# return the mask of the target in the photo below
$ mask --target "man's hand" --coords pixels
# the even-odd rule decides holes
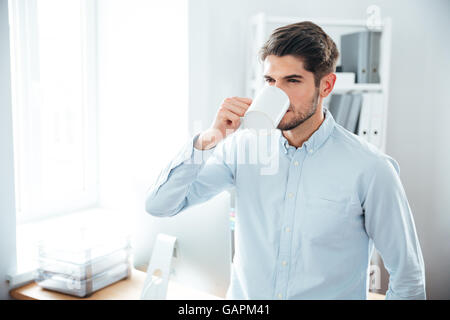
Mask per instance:
[[[252,102],[253,99],[237,97],[233,97],[231,98],[226,98],[223,102],[216,115],[215,121],[211,127],[205,131],[201,133],[194,146],[197,149],[203,150],[210,149],[217,145],[221,140],[226,138],[230,134],[235,132],[240,127],[240,117],[243,117]]]

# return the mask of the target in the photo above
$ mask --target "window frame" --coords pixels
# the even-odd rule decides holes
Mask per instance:
[[[39,221],[52,217],[58,216],[97,206],[99,199],[98,130],[97,126],[98,108],[97,94],[98,80],[97,35],[97,0],[80,0],[81,38],[82,90],[82,131],[84,186],[83,191],[69,195],[61,200],[56,197],[51,204],[31,203],[34,196],[31,181],[42,181],[46,177],[38,178],[32,175],[41,172],[38,161],[40,149],[30,145],[31,139],[26,138],[32,133],[30,123],[36,123],[30,101],[36,98],[36,89],[33,85],[33,78],[39,58],[36,53],[38,48],[37,25],[37,0],[9,0],[11,43],[11,82],[13,109],[14,169],[15,179],[16,209],[17,225],[21,224]],[[28,202],[28,210],[25,202]]]

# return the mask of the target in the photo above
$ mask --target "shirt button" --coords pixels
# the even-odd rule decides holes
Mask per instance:
[[[288,196],[290,198],[294,197],[293,196],[293,193],[289,193]]]
[[[313,153],[314,150],[311,148],[310,150],[309,148],[309,153]]]
[[[286,227],[285,230],[286,232],[290,232],[291,231],[289,227]]]
[[[299,164],[298,160],[297,162],[296,160],[294,163],[295,166],[298,166]]]
[[[282,294],[281,293],[277,293],[279,294],[277,295],[279,299],[282,299]]]
[[[286,261],[282,261],[282,265],[285,266],[287,265],[287,262]]]

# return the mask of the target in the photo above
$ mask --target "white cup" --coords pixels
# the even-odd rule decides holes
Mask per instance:
[[[259,130],[265,129],[268,130],[276,129],[281,120],[290,106],[290,101],[288,95],[282,90],[275,86],[265,86],[256,96],[252,103],[245,113],[243,121],[243,128]]]

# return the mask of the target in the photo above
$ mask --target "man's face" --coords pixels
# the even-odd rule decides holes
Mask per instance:
[[[291,130],[293,129],[308,119],[316,112],[319,98],[319,89],[315,87],[314,74],[304,69],[302,59],[289,55],[280,57],[273,55],[268,55],[264,61],[264,77],[267,84],[276,86],[284,91],[288,95],[291,104],[288,110],[278,125],[278,129],[283,130]]]

